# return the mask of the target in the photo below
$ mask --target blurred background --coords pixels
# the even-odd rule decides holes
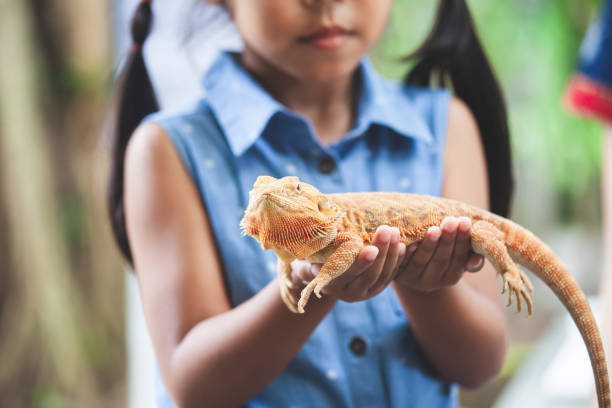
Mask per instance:
[[[152,357],[135,284],[115,248],[106,219],[104,190],[107,174],[109,140],[104,136],[105,116],[112,99],[113,80],[129,48],[128,22],[136,2],[132,0],[97,2],[74,0],[5,0],[0,2],[0,281],[0,407],[152,407]],[[561,105],[562,93],[574,68],[582,37],[601,4],[596,0],[521,0],[507,1],[469,0],[479,34],[501,82],[508,103],[517,186],[512,217],[548,242],[567,264],[588,295],[596,295],[602,267],[601,194],[601,125],[567,115]],[[501,376],[480,390],[462,392],[463,407],[514,406],[536,400],[535,406],[588,406],[593,379],[582,342],[574,339],[577,332],[563,320],[564,311],[548,289],[536,284],[535,314],[531,319],[508,312],[513,343]],[[239,40],[223,12],[194,0],[154,1],[155,28],[145,48],[148,65],[163,106],[174,108],[201,96],[198,80],[218,48],[239,47]],[[426,0],[395,0],[391,21],[381,41],[370,57],[382,75],[400,79],[410,67],[398,60],[418,46],[430,28],[437,2]],[[558,351],[564,355],[563,364],[554,354]]]

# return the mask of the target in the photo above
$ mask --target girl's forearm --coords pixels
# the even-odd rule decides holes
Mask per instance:
[[[259,392],[280,373],[294,357],[319,323],[337,302],[332,298],[312,299],[305,314],[299,315],[291,313],[281,300],[276,279],[255,296],[232,310],[210,318],[193,327],[174,351],[169,371],[165,377],[170,393],[182,408],[207,406],[222,407],[236,407],[242,405]]]
[[[481,385],[499,372],[503,363],[508,342],[504,313],[498,304],[462,280],[455,285],[430,293],[425,293],[413,290],[395,283],[394,288],[407,315],[416,338],[429,361],[442,377],[467,387],[475,387]],[[480,273],[493,273],[484,269]]]

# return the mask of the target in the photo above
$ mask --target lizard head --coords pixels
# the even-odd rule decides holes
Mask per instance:
[[[267,176],[259,176],[249,194],[249,203],[241,223],[243,234],[252,236],[259,241],[264,249],[275,248],[288,250],[297,257],[305,257],[306,248],[313,249],[312,253],[320,249],[312,246],[328,235],[337,233],[336,225],[344,215],[336,205],[317,189],[311,185],[302,182],[296,177],[286,177],[279,179]]]

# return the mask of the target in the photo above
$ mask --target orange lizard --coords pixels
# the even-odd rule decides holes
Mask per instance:
[[[313,186],[302,182],[296,177],[275,178],[260,175],[249,194],[249,203],[241,223],[242,232],[258,240],[264,250],[272,249],[280,260],[278,270],[282,298],[289,310],[302,314],[312,292],[320,297],[320,291],[331,281],[346,271],[356,259],[361,250],[370,243],[378,226],[387,225],[400,229],[400,241],[407,245],[422,240],[429,227],[439,225],[446,216],[466,216],[472,220],[471,241],[473,251],[484,256],[492,263],[503,279],[503,293],[509,292],[509,306],[516,300],[519,314],[524,300],[530,316],[532,312],[532,302],[529,294],[533,289],[528,277],[519,270],[515,262],[528,268],[551,288],[569,312],[577,326],[587,347],[595,378],[599,408],[611,408],[610,387],[606,363],[600,334],[586,297],[567,269],[549,247],[520,225],[482,209],[457,201],[436,197],[403,193],[363,193],[323,194]],[[295,258],[323,264],[319,274],[303,289],[299,301],[289,291],[293,284],[290,277],[291,263]]]

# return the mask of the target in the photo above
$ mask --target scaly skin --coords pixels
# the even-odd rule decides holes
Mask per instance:
[[[587,348],[595,377],[599,408],[611,408],[609,378],[601,338],[589,305],[584,294],[564,265],[548,247],[534,235],[514,222],[479,208],[457,201],[435,197],[401,193],[352,193],[324,195],[314,187],[302,182],[296,177],[275,178],[264,176],[258,178],[250,195],[249,205],[241,224],[244,233],[257,239],[264,249],[272,249],[280,259],[278,271],[283,301],[291,311],[302,314],[312,292],[320,297],[320,292],[329,282],[343,273],[351,266],[364,246],[371,243],[376,229],[382,225],[394,226],[400,230],[400,241],[407,245],[422,240],[429,227],[439,225],[446,216],[466,216],[472,220],[471,243],[474,251],[484,256],[492,263],[503,279],[503,293],[509,291],[509,306],[517,300],[517,312],[521,312],[523,299],[527,306],[529,316],[532,312],[532,302],[529,294],[533,289],[529,279],[518,268],[516,263],[525,266],[549,286],[567,309],[579,329]],[[323,263],[320,273],[303,289],[299,301],[291,293],[290,263],[296,258]]]

